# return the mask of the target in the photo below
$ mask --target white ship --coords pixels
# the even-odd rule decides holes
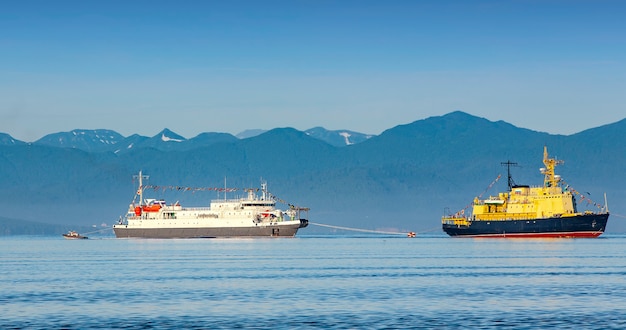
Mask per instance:
[[[222,199],[212,200],[209,207],[182,207],[179,203],[167,204],[164,200],[144,199],[143,192],[148,186],[143,186],[143,174],[138,172],[139,189],[125,217],[117,224],[112,227],[117,238],[207,238],[230,237],[294,237],[299,228],[308,226],[308,220],[300,217],[302,213],[308,214],[308,208],[297,207],[289,204],[288,210],[276,209],[276,198],[268,192],[266,183],[261,184],[260,195],[256,193],[260,189],[245,189],[247,197],[235,199]],[[135,203],[138,196],[140,203]]]

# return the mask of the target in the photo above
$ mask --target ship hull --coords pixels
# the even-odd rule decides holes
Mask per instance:
[[[559,217],[528,220],[473,221],[467,226],[461,225],[443,224],[443,230],[449,235],[455,237],[510,237],[533,238],[556,237],[587,238],[599,237],[604,232],[608,219],[609,213],[602,214],[587,214],[571,217]]]
[[[142,227],[135,227],[127,225],[116,225],[112,228],[117,238],[217,238],[248,237],[291,237],[295,236],[299,228],[307,227],[309,221],[302,219],[300,223],[290,224],[282,224],[262,226],[232,227],[187,227],[183,228],[169,227],[150,228]]]

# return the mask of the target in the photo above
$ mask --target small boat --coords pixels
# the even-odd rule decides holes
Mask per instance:
[[[88,239],[88,237],[87,236],[83,236],[78,233],[75,231],[70,231],[62,236],[66,239]]]

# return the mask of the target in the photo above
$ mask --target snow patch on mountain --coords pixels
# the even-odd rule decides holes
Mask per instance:
[[[346,145],[351,145],[355,143],[351,142],[349,138],[350,138],[351,134],[347,132],[340,132],[339,135],[343,137]]]
[[[183,142],[184,140],[173,138],[169,137],[164,134],[161,135],[161,140],[165,142]]]

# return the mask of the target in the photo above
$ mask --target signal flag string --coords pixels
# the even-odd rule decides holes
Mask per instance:
[[[256,188],[236,188],[202,187],[196,187],[174,186],[168,186],[148,185],[144,185],[140,187],[137,193],[138,194],[140,190],[146,190],[163,191],[168,190],[186,192],[190,191],[194,193],[198,191],[217,191],[222,192],[249,191],[258,192],[262,189]],[[274,194],[269,194],[271,199],[280,203],[286,204],[290,207],[295,207],[295,206],[284,200],[273,195]]]
[[[584,195],[577,191],[563,180],[561,178],[561,180],[565,185],[565,189],[569,191],[573,194],[578,195],[580,198],[580,202],[582,202],[586,200],[588,206],[590,203],[599,209],[603,209],[605,206],[595,202],[588,197]],[[589,193],[586,194],[590,195]]]
[[[479,199],[497,183],[501,177],[501,173],[500,175],[499,173],[495,180],[492,181],[488,186],[477,198]],[[471,204],[466,205],[463,209],[459,211],[454,214],[454,217],[464,216],[465,212],[469,207],[473,205],[473,202],[469,203]]]
[[[249,190],[258,191],[260,190],[257,188],[228,188],[220,187],[222,188],[216,187],[196,187],[174,186],[168,186],[148,185],[144,185],[140,188],[145,190],[152,189],[156,191],[161,190],[166,190],[189,191],[217,191],[224,192],[222,191],[231,192],[242,190],[247,191]]]

